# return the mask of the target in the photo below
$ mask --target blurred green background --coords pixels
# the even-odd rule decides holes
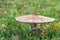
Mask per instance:
[[[53,40],[58,40],[59,39],[60,40],[59,37],[60,39],[60,0],[0,0],[0,40],[14,40],[12,39],[16,40],[41,40],[39,39],[46,40],[50,40],[48,39]],[[47,23],[43,24],[44,28],[40,28],[40,24],[38,24],[39,29],[43,30],[42,31],[38,31],[41,33],[34,35],[36,36],[31,36],[31,33],[29,29],[31,29],[31,28],[30,24],[26,23],[17,22],[15,19],[15,17],[27,14],[34,14],[36,12],[41,13],[39,14],[45,16],[55,18],[55,21],[51,23]],[[41,32],[43,31],[46,33]],[[17,39],[15,39],[15,38],[16,38]]]

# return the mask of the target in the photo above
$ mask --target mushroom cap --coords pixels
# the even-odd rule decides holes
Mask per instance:
[[[52,22],[56,19],[52,18],[39,15],[35,15],[29,14],[30,15],[25,15],[16,17],[16,20],[20,22],[32,23],[43,23],[48,22]]]

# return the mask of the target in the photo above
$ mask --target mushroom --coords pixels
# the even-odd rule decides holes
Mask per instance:
[[[43,16],[34,14],[35,15],[31,14],[27,14],[29,15],[25,15],[16,17],[16,20],[20,22],[29,23],[31,24],[31,28],[33,29],[31,29],[33,33],[36,33],[38,28],[37,29],[37,24],[40,23],[52,22],[56,19],[52,18]]]

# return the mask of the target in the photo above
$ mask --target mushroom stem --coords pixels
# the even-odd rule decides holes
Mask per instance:
[[[33,35],[37,33],[38,31],[37,24],[36,23],[32,23],[31,26],[31,28]]]

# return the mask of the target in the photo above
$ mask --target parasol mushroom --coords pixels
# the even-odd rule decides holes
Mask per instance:
[[[39,15],[33,14],[35,15],[29,14],[27,15],[25,15],[16,17],[16,20],[20,22],[29,23],[30,23],[32,27],[31,28],[33,29],[31,29],[33,33],[36,33],[38,28],[37,27],[37,23],[41,23],[52,22],[56,19],[48,17],[47,17]]]

